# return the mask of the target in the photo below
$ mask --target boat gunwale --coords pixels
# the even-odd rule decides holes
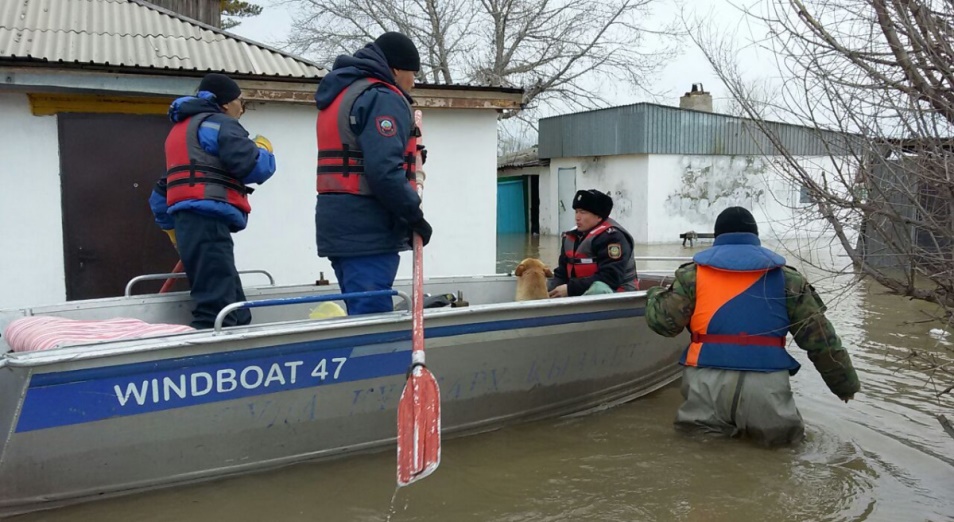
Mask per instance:
[[[205,330],[134,339],[124,339],[64,347],[41,351],[25,352],[7,352],[0,357],[0,367],[34,367],[174,349],[258,339],[275,336],[297,335],[340,330],[344,332],[358,328],[392,325],[411,322],[411,314],[406,311],[369,316],[348,316],[321,320],[301,319],[223,328],[220,332]],[[509,311],[530,311],[534,310],[557,311],[561,309],[585,307],[602,304],[609,305],[626,303],[645,299],[646,291],[637,291],[600,295],[580,296],[556,300],[518,301],[482,304],[456,308],[450,307],[425,309],[425,319],[448,319],[472,317]],[[463,320],[462,323],[477,321]]]

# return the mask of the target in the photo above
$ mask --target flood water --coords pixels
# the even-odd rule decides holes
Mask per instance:
[[[671,422],[682,397],[674,385],[637,401],[585,417],[544,421],[444,442],[441,468],[431,477],[395,493],[393,450],[324,463],[309,463],[260,474],[136,495],[11,518],[16,521],[394,521],[939,521],[954,520],[954,438],[945,433],[935,416],[943,413],[954,420],[954,400],[949,394],[938,399],[937,392],[950,384],[899,361],[908,349],[937,353],[949,361],[953,339],[925,320],[932,307],[892,296],[849,275],[832,276],[827,268],[845,265],[844,258],[824,248],[811,252],[811,264],[800,263],[780,247],[791,263],[810,276],[830,308],[828,314],[849,350],[862,381],[862,391],[847,406],[831,394],[801,350],[791,349],[804,368],[792,379],[796,400],[807,426],[807,441],[793,448],[764,450],[743,441],[690,438],[673,432]],[[508,272],[525,256],[539,257],[553,265],[557,260],[558,238],[513,236],[498,241],[498,272]],[[691,249],[678,245],[639,247],[636,256],[689,256],[708,245],[704,242]],[[674,267],[674,262],[640,262],[640,268]]]

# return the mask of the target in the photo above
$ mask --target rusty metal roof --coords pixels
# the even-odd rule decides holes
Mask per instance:
[[[201,73],[215,71],[247,76],[313,79],[324,76],[326,70],[313,63],[223,31],[138,0],[1,0],[0,5],[0,60],[16,60],[138,69],[152,69]]]
[[[517,151],[501,156],[497,157],[497,166],[498,170],[505,169],[514,169],[539,166],[544,166],[549,165],[550,159],[541,159],[538,154],[538,146],[533,146],[528,148]]]

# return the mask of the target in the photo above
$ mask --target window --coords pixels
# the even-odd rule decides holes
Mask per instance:
[[[814,198],[810,195],[809,188],[805,185],[801,185],[800,189],[799,200],[799,204],[811,204],[815,202]]]

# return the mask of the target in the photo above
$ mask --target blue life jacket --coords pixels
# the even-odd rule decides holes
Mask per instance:
[[[790,321],[787,311],[784,272],[785,258],[763,247],[755,233],[724,233],[717,237],[712,247],[695,255],[693,259],[697,266],[695,309],[689,325],[692,341],[680,360],[682,365],[735,370],[768,372],[788,370],[793,376],[801,366],[784,348]]]

